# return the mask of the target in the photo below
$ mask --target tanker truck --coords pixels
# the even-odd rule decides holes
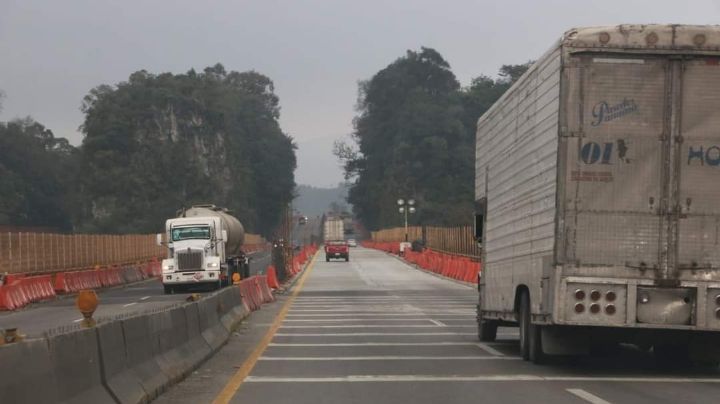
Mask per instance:
[[[168,250],[168,257],[162,261],[162,280],[165,294],[169,294],[189,288],[202,287],[214,290],[230,284],[233,274],[237,273],[244,277],[249,276],[249,260],[241,249],[245,235],[243,226],[238,219],[229,214],[229,210],[213,205],[195,205],[188,209],[182,209],[177,212],[177,217],[166,221],[164,242],[162,233],[157,235],[157,244],[166,246]]]

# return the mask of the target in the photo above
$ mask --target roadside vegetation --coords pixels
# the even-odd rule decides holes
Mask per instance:
[[[135,72],[126,81],[113,85],[101,85],[91,90],[81,104],[86,117],[81,128],[84,135],[83,143],[75,149],[64,139],[54,137],[51,131],[29,118],[0,125],[0,224],[19,226],[47,226],[63,230],[100,233],[144,233],[157,231],[178,208],[198,203],[213,203],[230,208],[252,232],[269,234],[278,223],[283,209],[292,199],[296,161],[294,140],[282,131],[278,122],[280,109],[271,79],[257,72],[228,72],[219,64],[199,72],[192,70],[184,74]]]
[[[337,141],[333,151],[343,164],[346,178],[351,184],[348,200],[360,220],[371,230],[400,225],[402,218],[395,203],[398,198],[415,198],[418,206],[417,214],[410,217],[414,224],[445,226],[470,223],[473,213],[475,137],[475,125],[478,119],[527,69],[531,63],[502,66],[497,79],[482,75],[474,79],[468,87],[462,87],[453,73],[448,62],[434,49],[422,48],[418,51],[409,51],[369,79],[359,84],[357,111],[351,143]]]

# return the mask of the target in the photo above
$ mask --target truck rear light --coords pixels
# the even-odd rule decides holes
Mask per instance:
[[[606,314],[611,315],[615,314],[616,312],[616,307],[612,304],[608,304],[605,308],[605,310]]]
[[[585,296],[585,292],[581,289],[577,289],[574,294],[575,298],[578,300],[584,300]]]
[[[597,290],[593,290],[590,292],[590,296],[591,300],[596,301],[598,301],[601,297],[601,292]]]
[[[577,303],[574,307],[575,312],[579,314],[585,311],[585,306],[581,303]]]
[[[605,296],[606,300],[610,302],[612,302],[616,300],[616,293],[612,291],[608,291]]]
[[[593,303],[590,307],[590,311],[591,313],[596,314],[600,312],[600,305],[596,303]]]

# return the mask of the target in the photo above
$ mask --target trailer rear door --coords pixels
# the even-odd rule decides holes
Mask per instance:
[[[680,102],[678,119],[679,135],[674,145],[677,151],[675,168],[679,174],[677,178],[676,206],[677,222],[677,270],[687,269],[720,268],[720,62],[714,58],[698,58],[683,61],[680,71],[681,82],[679,92]]]
[[[671,75],[667,58],[615,56],[584,54],[573,56],[564,73],[566,82],[565,126],[561,139],[565,179],[559,191],[564,197],[561,202],[560,236],[557,261],[584,266],[626,266],[652,270],[659,269],[665,248],[667,217],[665,208],[668,182],[670,177],[669,164],[662,163],[669,160],[670,106]]]

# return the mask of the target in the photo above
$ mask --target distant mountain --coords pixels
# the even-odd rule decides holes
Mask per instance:
[[[297,196],[293,202],[293,208],[301,214],[309,217],[320,216],[327,211],[340,210],[351,211],[351,207],[346,202],[348,187],[344,184],[340,184],[336,188],[322,188],[305,185],[298,185],[296,189]]]

